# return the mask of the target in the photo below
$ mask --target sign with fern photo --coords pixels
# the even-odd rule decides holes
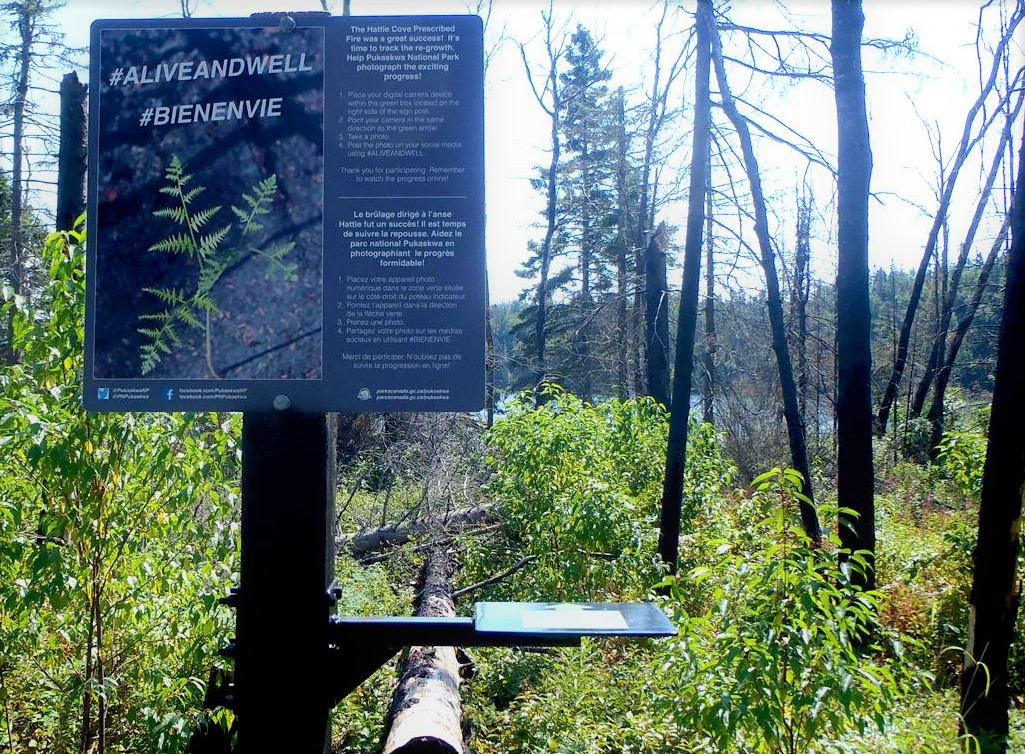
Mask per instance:
[[[484,325],[482,29],[476,16],[346,17],[278,14],[248,19],[193,19],[95,22],[92,31],[85,405],[99,411],[269,410],[287,408],[305,411],[477,410],[483,405]]]

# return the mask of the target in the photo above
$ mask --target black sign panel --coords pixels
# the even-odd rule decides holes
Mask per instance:
[[[97,21],[92,30],[85,407],[100,411],[259,410],[290,407],[302,411],[462,411],[482,408],[484,388],[484,250],[482,27],[475,16],[397,16],[262,20]]]

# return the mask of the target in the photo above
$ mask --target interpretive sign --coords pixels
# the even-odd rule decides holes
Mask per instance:
[[[268,19],[103,20],[92,26],[85,406],[100,411],[268,410],[288,407],[301,411],[464,411],[483,407],[485,289],[484,266],[482,26],[476,16],[308,17],[283,15]]]

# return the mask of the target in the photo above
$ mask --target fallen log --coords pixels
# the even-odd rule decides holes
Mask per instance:
[[[366,532],[344,535],[336,542],[338,550],[347,549],[354,557],[361,557],[378,551],[387,547],[404,544],[412,537],[420,535],[434,535],[457,532],[469,527],[489,522],[493,517],[493,506],[481,504],[468,509],[453,512],[443,518],[435,518],[398,524],[390,524]]]
[[[466,754],[461,722],[461,703],[459,693],[460,667],[454,647],[415,646],[409,649],[389,710],[387,732],[382,754]],[[453,617],[455,613],[450,584],[452,568],[447,553],[438,547],[429,552],[423,571],[421,587],[415,608],[416,616]]]

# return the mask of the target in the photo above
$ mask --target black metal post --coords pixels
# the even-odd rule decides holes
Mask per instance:
[[[63,77],[60,87],[60,136],[58,162],[58,179],[56,217],[56,230],[71,230],[75,221],[85,211],[86,139],[86,121],[85,104],[87,87],[79,82],[77,74],[73,72]]]
[[[334,571],[333,534],[335,472],[335,415],[282,413],[248,413],[243,416],[242,455],[241,575],[238,594],[235,651],[235,691],[238,726],[238,752],[245,754],[279,751],[295,754],[324,754],[329,740],[328,627],[334,601],[329,593]]]

